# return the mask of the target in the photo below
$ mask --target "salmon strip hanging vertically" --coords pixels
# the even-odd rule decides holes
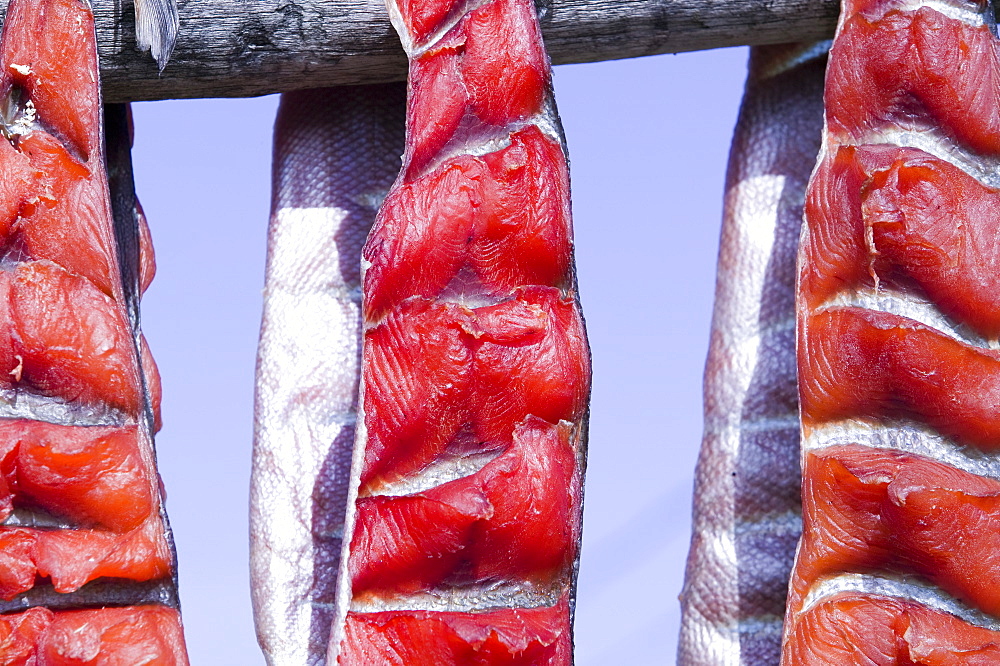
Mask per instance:
[[[163,509],[152,441],[159,408],[158,377],[138,327],[137,298],[152,276],[152,257],[131,182],[127,109],[117,106],[109,115],[108,141],[115,205],[109,199],[93,17],[88,3],[77,0],[14,0],[8,9],[0,43],[0,96],[3,100],[0,151],[0,247],[0,481],[0,611],[0,658],[6,663],[139,663],[186,664],[176,593],[172,547]]]
[[[711,346],[705,376],[705,433],[697,471],[692,543],[682,599],[683,617],[678,663],[684,666],[759,666],[778,663],[787,582],[801,525],[799,493],[798,439],[794,334],[795,263],[806,182],[818,151],[822,128],[822,89],[826,44],[759,47],[751,50],[748,80],[730,156]]]
[[[1000,297],[996,229],[1000,205],[1000,63],[992,3],[846,0],[831,55],[826,87],[826,129],[819,164],[810,183],[800,258],[798,309],[804,529],[790,586],[783,664],[995,663],[1000,660],[1000,418]]]
[[[253,600],[259,642],[270,664],[325,664],[340,556],[354,441],[361,345],[361,249],[381,202],[397,174],[403,146],[405,84],[390,85],[346,87],[294,92],[282,95],[275,129],[272,211],[269,234],[263,322],[258,356],[254,458],[251,492],[251,567]]]
[[[361,413],[345,533],[352,535],[345,548],[328,664],[570,663],[572,595],[580,530],[585,409],[589,388],[589,357],[577,302],[572,264],[568,178],[560,128],[551,97],[549,68],[532,3],[522,0],[493,0],[481,4],[416,2],[390,5],[390,13],[411,60],[404,168],[383,205],[363,253],[364,329]]]

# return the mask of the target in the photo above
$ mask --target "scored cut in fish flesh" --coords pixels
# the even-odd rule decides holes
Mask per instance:
[[[795,257],[797,252],[806,182],[817,154],[822,130],[822,93],[827,43],[755,47],[751,51],[748,79],[730,156],[711,343],[705,378],[705,434],[697,470],[692,542],[682,598],[683,614],[678,663],[683,665],[754,666],[777,663],[780,654],[781,628],[789,573],[801,527],[799,492],[798,437],[794,339]]]
[[[14,0],[9,6],[0,41],[0,134],[0,200],[3,255],[0,261],[0,513],[0,621],[0,658],[6,663],[187,663],[178,610],[173,550],[161,496],[152,438],[159,411],[158,374],[138,327],[138,299],[151,278],[153,264],[145,224],[132,187],[128,107],[111,105],[102,119],[94,22],[89,4],[78,0]]]
[[[551,96],[549,64],[540,37],[534,5],[526,0],[493,0],[480,4],[441,2],[390,3],[390,15],[410,58],[406,151],[402,171],[383,204],[363,252],[363,343],[360,412],[341,568],[327,664],[571,663],[571,611],[580,529],[585,416],[589,385],[589,355],[577,300],[572,263],[568,173],[559,123]]]
[[[398,172],[403,146],[405,83],[298,91],[282,95],[275,127],[272,210],[269,234],[263,321],[258,355],[254,453],[251,489],[251,574],[257,637],[270,664],[325,664],[340,556],[355,433],[361,345],[361,250],[378,208]]]
[[[826,125],[822,151],[809,187],[800,255],[798,306],[799,383],[803,440],[803,532],[790,585],[782,664],[995,664],[1000,643],[1000,536],[1000,460],[997,442],[1000,395],[1000,336],[995,270],[1000,258],[995,240],[998,156],[998,51],[992,3],[964,1],[846,0],[832,49],[826,83]]]
[[[788,640],[790,652],[796,656],[796,666],[809,666],[825,664],[908,664],[929,665],[959,664],[971,666],[987,666],[1000,662],[1000,648],[996,631],[971,625],[951,614],[932,609],[924,605],[899,598],[845,592],[826,597],[801,616]]]

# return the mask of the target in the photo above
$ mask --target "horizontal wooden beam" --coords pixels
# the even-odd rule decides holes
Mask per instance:
[[[162,74],[150,57],[135,50],[133,4],[119,0],[95,0],[102,72],[107,102],[206,97],[246,97],[303,88],[400,80],[405,77],[405,59],[380,0],[180,0],[180,33],[173,55]],[[555,64],[586,62],[741,45],[755,45],[821,39],[832,36],[838,9],[838,0],[537,0],[547,48]]]

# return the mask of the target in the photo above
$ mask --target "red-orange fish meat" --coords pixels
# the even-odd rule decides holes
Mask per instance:
[[[523,0],[492,0],[473,8],[449,2],[390,3],[390,13],[411,60],[403,171],[385,199],[363,253],[363,341],[360,415],[344,550],[328,664],[569,664],[572,658],[570,614],[580,530],[585,409],[589,390],[589,356],[573,278],[568,177],[560,127],[551,97],[549,64],[540,39],[534,5]]]
[[[799,267],[798,320],[799,387],[803,436],[803,533],[792,577],[785,625],[783,664],[996,664],[1000,633],[1000,538],[997,527],[1000,516],[1000,371],[997,266],[1000,248],[996,242],[999,91],[996,85],[999,61],[992,2],[914,3],[891,0],[847,0],[832,49],[826,87],[826,134],[807,197]]]
[[[115,105],[102,114],[93,19],[89,3],[78,0],[16,0],[9,6],[0,41],[0,177],[0,235],[3,252],[0,261],[0,519],[0,612],[0,661],[7,663],[187,664],[178,611],[172,546],[163,508],[152,440],[159,412],[158,375],[138,328],[138,298],[152,276],[152,255],[131,180],[128,108]]]

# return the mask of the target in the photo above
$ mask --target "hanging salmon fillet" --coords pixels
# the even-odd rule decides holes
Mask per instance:
[[[589,389],[589,357],[574,284],[567,168],[559,124],[551,97],[549,65],[540,38],[533,4],[524,0],[494,0],[478,5],[422,2],[390,4],[390,13],[411,60],[404,167],[382,206],[363,252],[363,331],[361,407],[338,592],[328,664],[571,663],[571,610],[580,528],[585,410]]]
[[[799,434],[795,379],[794,323],[795,263],[806,182],[818,151],[822,128],[822,93],[826,44],[759,47],[752,49],[747,84],[730,157],[711,344],[705,378],[705,434],[697,471],[692,542],[682,599],[683,615],[678,663],[687,666],[754,666],[777,663],[780,653],[781,629],[788,578],[800,529],[798,445]]]
[[[177,605],[172,543],[163,510],[152,439],[159,408],[158,376],[138,327],[138,298],[152,276],[152,258],[145,227],[131,184],[130,129],[126,106],[109,107],[106,162],[93,20],[89,4],[75,0],[14,0],[9,6],[0,41],[0,95],[3,99],[0,150],[3,257],[0,261],[0,501],[0,612],[0,654],[4,663],[187,663]]]
[[[1000,372],[996,224],[1000,190],[996,167],[1000,151],[1000,66],[992,2],[905,2],[897,0],[846,0],[831,54],[826,86],[826,129],[819,163],[810,182],[800,256],[798,306],[799,385],[803,436],[803,532],[790,585],[783,664],[893,664],[996,663],[1000,641],[1000,439]]]
[[[340,557],[354,440],[361,347],[361,249],[379,206],[397,174],[403,146],[405,87],[404,83],[298,91],[282,95],[275,128],[272,203],[262,329],[258,355],[254,457],[251,491],[251,576],[257,635],[269,664],[325,664]]]

